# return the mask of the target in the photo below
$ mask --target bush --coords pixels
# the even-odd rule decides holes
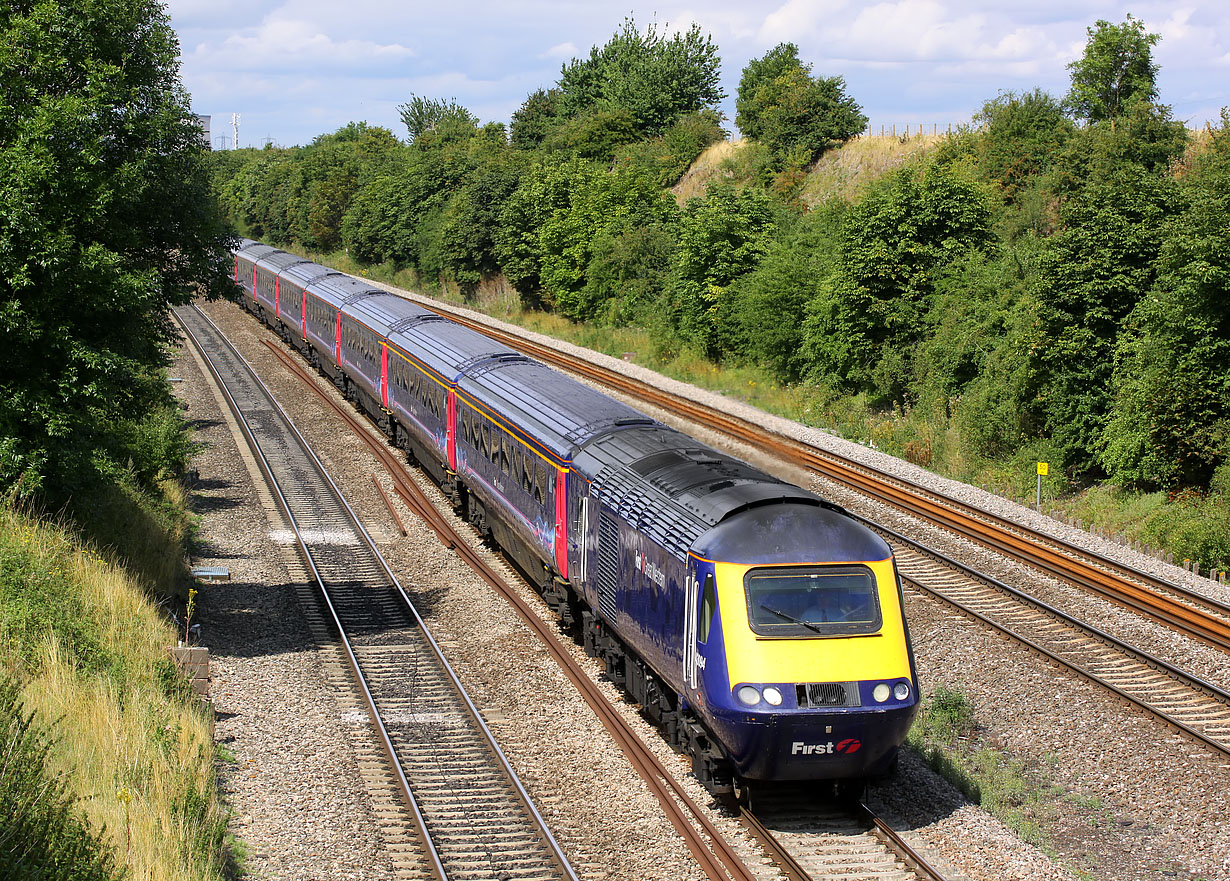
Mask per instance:
[[[725,137],[718,114],[710,109],[683,117],[661,136],[626,145],[615,151],[615,167],[636,167],[663,187],[673,186],[701,153],[709,146]]]

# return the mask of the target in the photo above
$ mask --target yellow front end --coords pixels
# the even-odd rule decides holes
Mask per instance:
[[[716,563],[715,570],[729,681],[732,686],[741,683],[802,683],[864,681],[874,679],[913,679],[903,613],[893,562],[889,559],[859,564],[871,569],[876,581],[882,624],[877,633],[846,636],[828,636],[777,638],[758,635],[750,628],[745,590],[745,576],[752,569],[763,570],[771,567]]]

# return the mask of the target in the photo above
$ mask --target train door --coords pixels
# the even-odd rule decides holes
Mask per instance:
[[[555,486],[555,505],[554,516],[555,520],[554,535],[555,562],[560,576],[567,580],[569,576],[568,561],[568,542],[566,517],[568,508],[567,501],[568,469],[562,468],[557,468]]]
[[[713,628],[713,623],[716,612],[716,589],[712,564],[690,559],[685,589],[683,662],[685,690],[688,700],[699,704],[698,700],[707,663],[707,647]]]
[[[389,410],[388,377],[389,348],[387,344],[381,343],[381,358],[379,384],[379,388],[381,405],[387,413]]]

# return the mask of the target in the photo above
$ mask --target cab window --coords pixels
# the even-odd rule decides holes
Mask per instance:
[[[713,574],[707,574],[702,592],[697,635],[698,642],[707,643],[716,607],[716,600]]]
[[[775,568],[752,569],[745,577],[748,617],[753,632],[762,636],[805,637],[876,633],[882,622],[874,574],[865,566],[824,566],[820,567]]]

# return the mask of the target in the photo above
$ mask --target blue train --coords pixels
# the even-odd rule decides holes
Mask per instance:
[[[919,693],[898,575],[889,546],[837,506],[711,448],[472,330],[361,280],[246,239],[235,251],[235,274],[243,305],[295,346],[437,482],[467,519],[511,556],[566,625],[578,625],[585,647],[677,748],[690,753],[697,778],[715,794],[760,781],[858,781],[888,772],[917,710]]]

